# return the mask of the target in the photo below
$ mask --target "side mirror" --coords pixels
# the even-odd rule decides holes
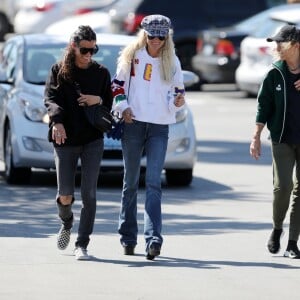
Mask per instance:
[[[193,72],[185,70],[181,71],[183,72],[183,79],[185,87],[189,87],[199,82],[200,80],[198,75]]]

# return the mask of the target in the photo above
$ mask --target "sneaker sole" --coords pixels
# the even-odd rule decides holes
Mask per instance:
[[[285,251],[283,255],[283,257],[294,259],[300,259],[300,257],[295,254],[294,254],[289,251]]]
[[[269,253],[274,254],[278,254],[280,252],[281,246],[281,241],[285,233],[285,231],[283,230],[280,237],[280,244],[279,248],[277,252],[273,252],[275,253],[269,251],[268,247],[267,243],[268,245],[269,237],[266,243],[266,249],[267,249]]]

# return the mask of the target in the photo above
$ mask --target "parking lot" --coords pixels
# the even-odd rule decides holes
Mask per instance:
[[[76,223],[69,248],[61,253],[56,248],[56,234],[59,227],[54,200],[56,190],[55,175],[36,172],[30,185],[22,186],[8,186],[0,176],[0,269],[0,298],[4,300],[17,299],[119,299],[193,299],[197,300],[216,299],[298,299],[298,283],[299,261],[282,257],[282,252],[278,255],[270,255],[264,247],[271,228],[271,196],[272,182],[270,150],[266,131],[263,138],[263,156],[259,162],[253,162],[248,153],[249,141],[252,131],[256,103],[254,98],[244,98],[242,93],[233,90],[231,86],[208,86],[204,92],[188,92],[188,100],[194,115],[197,132],[197,160],[193,181],[190,187],[179,188],[166,186],[163,181],[163,208],[164,218],[163,227],[164,243],[161,255],[154,261],[147,261],[144,256],[144,243],[142,235],[144,189],[140,188],[138,214],[140,232],[136,255],[132,257],[123,256],[116,231],[122,180],[113,176],[104,178],[98,189],[98,207],[94,232],[89,249],[93,259],[87,262],[76,261],[72,253],[77,227]],[[78,221],[80,206],[80,195],[76,191],[75,217]],[[287,233],[282,241],[284,249],[287,241]]]

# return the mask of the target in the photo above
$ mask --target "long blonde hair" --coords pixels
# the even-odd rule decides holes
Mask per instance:
[[[161,62],[160,65],[160,71],[162,80],[169,82],[171,81],[174,72],[175,66],[175,54],[174,43],[172,37],[172,33],[170,32],[163,45],[161,49],[159,57]],[[118,68],[123,68],[129,72],[130,66],[133,59],[137,50],[146,47],[147,43],[147,34],[142,28],[137,35],[137,39],[132,43],[127,46],[121,50],[118,60]]]

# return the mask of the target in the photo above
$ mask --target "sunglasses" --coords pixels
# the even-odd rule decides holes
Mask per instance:
[[[155,39],[156,38],[157,38],[161,41],[163,41],[167,38],[164,36],[149,36],[148,34],[148,39],[151,40]]]
[[[82,55],[87,55],[85,54],[90,53],[92,55],[96,54],[98,51],[98,47],[97,45],[93,48],[79,47],[79,50]]]

